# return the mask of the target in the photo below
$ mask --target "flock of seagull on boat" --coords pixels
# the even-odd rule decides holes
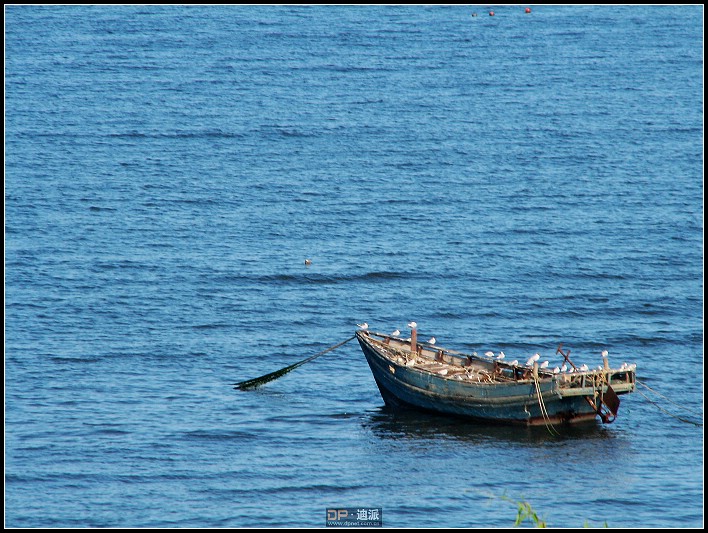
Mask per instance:
[[[569,368],[565,361],[560,367],[556,366],[553,370],[553,374],[580,372],[585,372],[591,370],[586,363],[576,368]],[[491,358],[500,361],[504,360],[506,356],[502,350],[496,355],[491,350],[484,353],[485,357]],[[541,359],[541,355],[537,352],[526,361],[525,366],[530,368]],[[620,366],[620,370],[636,370],[636,364],[629,364],[625,362]],[[546,360],[539,364],[539,368],[544,369],[549,368],[549,361]],[[360,329],[364,331],[368,330],[368,323],[356,324]],[[417,323],[412,321],[406,325],[411,329],[417,329]],[[400,337],[401,331],[397,329],[389,335],[393,337]],[[436,345],[436,339],[433,335],[426,343],[432,345]],[[507,364],[511,366],[519,366],[519,361],[515,359]],[[604,349],[601,355],[604,358],[608,356],[608,351]],[[598,365],[597,370],[603,370],[603,365]],[[411,341],[410,337],[404,340]],[[476,351],[472,355],[477,356]]]

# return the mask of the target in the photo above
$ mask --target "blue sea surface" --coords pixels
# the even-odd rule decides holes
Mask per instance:
[[[528,15],[520,5],[490,8],[463,6],[167,6],[13,5],[5,9],[5,526],[16,528],[115,527],[324,527],[327,508],[381,508],[385,527],[509,527],[516,519],[518,501],[526,501],[552,527],[703,527],[703,426],[703,399],[703,6],[534,6]],[[411,319],[440,345],[464,351],[502,350],[520,360],[538,351],[555,366],[560,341],[578,364],[600,365],[600,351],[609,350],[611,364],[637,363],[641,394],[624,395],[617,422],[566,429],[556,438],[544,429],[495,426],[386,408],[360,350],[354,341],[253,392],[235,391],[232,384],[279,369],[345,340],[365,320],[374,331],[403,330]]]

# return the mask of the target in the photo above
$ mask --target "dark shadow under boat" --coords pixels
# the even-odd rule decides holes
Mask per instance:
[[[457,416],[436,414],[414,409],[402,409],[384,405],[379,408],[369,411],[361,425],[377,437],[385,440],[418,441],[456,441],[477,444],[492,441],[523,445],[562,440],[601,440],[611,439],[616,436],[605,426],[597,421],[585,424],[569,424],[557,426],[558,433],[551,433],[543,426],[522,426],[493,423],[486,423]]]

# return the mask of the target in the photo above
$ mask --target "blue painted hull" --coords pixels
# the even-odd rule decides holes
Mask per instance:
[[[357,337],[385,403],[394,407],[412,408],[437,413],[459,416],[489,422],[531,425],[586,422],[595,420],[598,414],[583,395],[562,397],[559,393],[559,382],[554,378],[537,380],[546,413],[542,412],[534,380],[523,380],[507,382],[479,383],[460,381],[401,364],[381,353],[376,343],[371,342],[368,334],[358,333]]]

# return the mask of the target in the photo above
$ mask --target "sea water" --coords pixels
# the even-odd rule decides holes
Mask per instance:
[[[5,520],[8,527],[324,527],[327,508],[381,509],[384,527],[504,527],[514,525],[518,502],[527,502],[549,526],[700,527],[703,523],[703,427],[677,419],[703,423],[703,7],[699,6],[572,6],[502,7],[436,6],[9,6],[5,7]],[[616,422],[563,430],[558,438],[541,429],[494,426],[386,409],[358,345],[354,341],[253,392],[234,391],[232,384],[282,368],[346,339],[365,320],[376,331],[402,330],[415,319],[420,337],[460,351],[505,351],[508,359],[524,360],[537,351],[555,367],[559,342],[577,364],[599,365],[605,348],[613,365],[637,363],[641,394],[624,395]]]

